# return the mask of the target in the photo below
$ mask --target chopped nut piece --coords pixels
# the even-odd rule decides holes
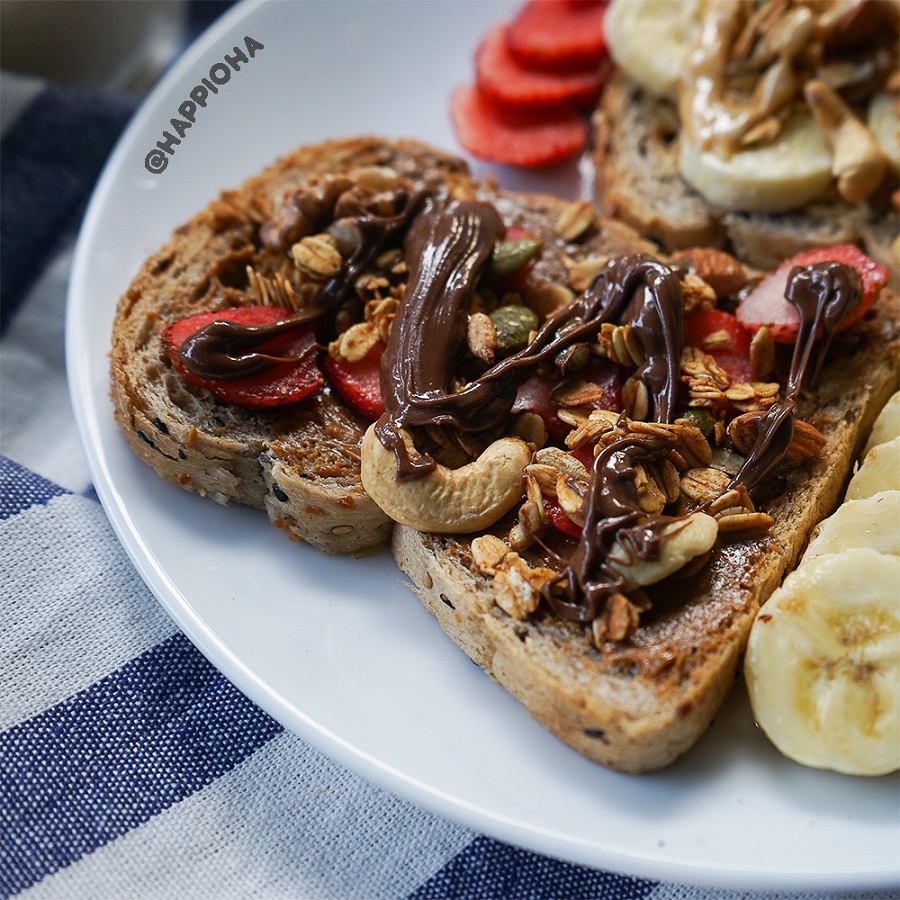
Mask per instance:
[[[775,341],[771,330],[768,326],[762,325],[753,336],[750,345],[750,360],[754,375],[757,380],[767,377],[774,370],[775,360]]]
[[[594,619],[592,623],[592,636],[594,644],[598,649],[602,649],[603,644],[610,641],[620,642],[625,640],[632,635],[639,625],[640,617],[640,610],[628,597],[620,593],[615,593],[608,599],[604,614]]]
[[[581,293],[586,289],[594,278],[609,261],[609,257],[594,256],[581,260],[565,259],[566,266],[569,271],[569,286],[575,293]]]
[[[691,248],[674,253],[673,261],[687,261],[690,271],[711,287],[718,297],[725,297],[737,293],[748,281],[747,274],[742,264],[732,255],[724,251],[711,248]]]
[[[318,234],[305,237],[291,247],[291,254],[298,269],[305,275],[313,280],[324,281],[336,274],[342,265],[342,258],[337,248],[335,239],[330,234]]]
[[[793,461],[802,461],[815,457],[820,453],[826,442],[826,438],[820,431],[810,424],[802,420],[795,420],[794,436],[786,454],[787,459]]]
[[[711,310],[716,306],[717,299],[715,290],[703,279],[692,273],[687,273],[681,280],[681,286],[684,302],[684,312],[688,315],[699,312]]]
[[[592,204],[585,199],[574,203],[567,204],[558,217],[556,225],[556,231],[565,241],[573,242],[584,236],[595,223],[596,219],[596,212]]]
[[[498,345],[497,334],[494,324],[489,316],[481,312],[476,312],[469,316],[467,332],[467,341],[470,352],[476,357],[489,364],[493,362],[495,357],[495,351]]]

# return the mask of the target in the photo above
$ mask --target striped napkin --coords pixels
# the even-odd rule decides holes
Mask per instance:
[[[176,629],[141,581],[116,539],[92,489],[68,402],[63,363],[63,325],[67,278],[79,219],[104,160],[138,102],[137,98],[38,82],[2,73],[3,132],[0,159],[2,284],[0,487],[0,897],[121,898],[337,898],[596,898],[600,900],[750,898],[759,895],[664,884],[564,863],[500,843],[401,801],[336,764],[284,729],[241,694]],[[870,892],[854,897],[883,900],[893,894]],[[767,895],[811,899],[812,893]]]

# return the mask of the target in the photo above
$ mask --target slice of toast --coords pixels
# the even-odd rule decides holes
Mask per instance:
[[[367,421],[340,401],[329,385],[301,402],[275,409],[251,410],[218,401],[209,391],[191,385],[171,364],[161,340],[166,325],[196,312],[259,303],[260,299],[245,270],[249,266],[267,275],[291,270],[289,245],[304,233],[296,221],[298,208],[316,211],[330,178],[342,177],[352,186],[361,180],[377,184],[395,173],[409,190],[432,189],[462,196],[481,196],[497,204],[507,225],[523,227],[557,245],[557,252],[545,254],[534,266],[545,284],[567,280],[556,219],[572,205],[549,196],[504,194],[491,183],[474,183],[464,161],[416,141],[361,137],[299,148],[234,190],[227,191],[175,232],[168,244],[146,261],[119,302],[113,326],[111,360],[111,390],[116,420],[134,452],[167,481],[222,503],[235,502],[265,509],[271,521],[295,539],[306,541],[327,553],[358,553],[376,549],[388,540],[393,524],[361,487],[359,449]],[[595,267],[613,253],[653,249],[630,228],[613,220],[571,248],[573,262]],[[329,213],[320,211],[306,231],[319,231],[328,225]]]
[[[675,104],[669,99],[654,96],[618,70],[608,81],[594,115],[596,187],[600,207],[604,213],[632,224],[638,231],[658,242],[664,251],[702,245],[727,248],[746,264],[766,271],[808,247],[848,243],[859,245],[891,271],[896,282],[900,268],[895,240],[900,232],[900,222],[881,194],[870,203],[852,204],[835,197],[787,213],[773,214],[718,210],[682,178],[678,164],[679,120]]]
[[[367,422],[337,399],[328,385],[305,401],[275,409],[253,410],[220,402],[207,390],[190,385],[172,366],[162,344],[162,331],[170,323],[196,312],[262,302],[249,280],[248,265],[269,277],[289,266],[289,244],[307,231],[318,230],[326,225],[329,212],[314,197],[334,177],[378,179],[391,170],[415,188],[468,180],[462,160],[416,142],[364,137],[297,149],[234,190],[227,191],[176,231],[168,243],[145,262],[120,301],[112,328],[111,381],[116,420],[134,452],[167,481],[222,503],[235,502],[265,509],[272,522],[294,538],[306,541],[328,553],[358,553],[384,545],[393,524],[362,490],[359,477],[359,444]],[[305,227],[289,214],[307,205],[310,221]]]
[[[590,625],[561,620],[542,603],[526,620],[507,614],[498,604],[499,588],[472,548],[474,538],[424,533],[405,526],[395,528],[392,547],[396,561],[409,578],[413,590],[449,636],[541,724],[580,753],[612,769],[633,774],[657,770],[673,762],[699,740],[734,685],[754,614],[796,563],[814,526],[837,506],[849,473],[876,415],[898,384],[899,298],[886,289],[873,310],[832,344],[822,377],[814,391],[803,395],[797,415],[825,435],[825,444],[813,458],[801,464],[787,464],[779,470],[780,494],[756,506],[775,520],[769,531],[719,535],[707,565],[693,574],[672,577],[647,590],[653,604],[633,634],[624,641],[595,643]],[[510,532],[509,520],[495,529],[499,536]],[[532,565],[547,564],[538,554]]]

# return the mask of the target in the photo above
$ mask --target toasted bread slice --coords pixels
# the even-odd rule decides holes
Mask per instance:
[[[226,192],[177,230],[167,244],[145,262],[120,301],[112,329],[111,380],[116,419],[134,452],[166,480],[221,503],[236,502],[265,509],[274,525],[328,553],[358,553],[384,545],[393,524],[362,490],[359,477],[359,443],[367,423],[340,401],[328,386],[310,398],[278,409],[254,410],[223,403],[205,389],[192,386],[174,369],[163,348],[162,332],[168,324],[196,312],[261,302],[248,282],[247,266],[272,274],[281,259],[289,263],[288,247],[266,248],[260,235],[266,221],[277,217],[291,195],[336,174],[354,180],[357,173],[391,169],[415,187],[468,179],[463,161],[418,143],[365,137],[300,148],[234,190]]]
[[[542,725],[580,753],[612,769],[633,774],[657,770],[673,762],[699,740],[733,686],[755,613],[796,563],[814,526],[834,509],[841,498],[852,462],[859,454],[874,419],[898,383],[898,297],[886,290],[871,314],[837,339],[831,348],[825,373],[814,393],[804,398],[798,414],[828,437],[824,447],[811,461],[782,468],[783,492],[759,507],[775,519],[770,531],[731,538],[720,535],[708,564],[696,575],[669,578],[651,593],[653,605],[629,640],[594,645],[590,626],[563,621],[542,607],[525,621],[513,618],[498,607],[495,582],[476,565],[471,539],[423,533],[399,526],[393,536],[393,554],[423,604],[436,616],[445,632]]]
[[[377,182],[392,170],[411,189],[428,188],[494,201],[507,225],[523,226],[555,247],[534,264],[543,283],[565,282],[568,277],[561,251],[565,244],[556,231],[557,218],[572,205],[553,197],[504,193],[491,183],[474,183],[463,160],[414,141],[362,137],[297,149],[233,191],[227,191],[175,232],[169,243],[146,261],[119,302],[112,334],[111,381],[116,420],[134,452],[167,481],[222,503],[235,502],[265,509],[272,522],[293,538],[306,541],[327,553],[360,553],[385,545],[394,524],[366,494],[360,482],[359,446],[368,422],[342,402],[329,385],[305,400],[276,409],[247,409],[221,402],[207,390],[193,386],[171,365],[161,338],[166,325],[193,313],[261,302],[246,273],[248,266],[269,275],[290,261],[288,244],[302,236],[297,227],[282,240],[276,234],[291,218],[284,210],[307,203],[299,194],[320,192],[327,179],[337,176]],[[651,245],[622,223],[610,221],[571,248],[573,260],[595,265],[615,253],[653,250]],[[276,249],[266,245],[261,234],[268,227],[275,236]],[[328,215],[314,223],[316,231],[327,226]]]
[[[808,247],[848,243],[857,244],[891,271],[896,282],[900,268],[896,239],[900,229],[896,212],[891,212],[882,194],[869,203],[852,204],[835,197],[790,212],[777,214],[731,211],[716,208],[682,178],[678,167],[679,118],[673,101],[652,95],[620,71],[613,74],[606,86],[594,116],[597,201],[605,214],[619,218],[659,243],[664,251],[702,245],[726,248],[747,265],[766,271]]]

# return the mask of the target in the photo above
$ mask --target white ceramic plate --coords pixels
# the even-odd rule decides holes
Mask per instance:
[[[507,3],[393,2],[274,2],[236,7],[190,50],[144,104],[115,150],[93,198],[78,245],[71,284],[67,344],[72,399],[99,495],[118,535],[146,582],[182,630],[225,675],[282,724],[377,784],[481,832],[544,854],[638,876],[724,887],[802,889],[889,886],[898,873],[897,781],[853,779],[797,767],[779,756],[754,727],[741,688],[694,752],[662,774],[627,778],[588,763],[543,731],[448,640],[404,585],[388,556],[360,561],[328,558],[283,539],[257,511],[222,507],[162,483],[131,455],[114,426],[107,390],[107,353],[114,306],[144,257],[160,245],[170,230],[217,195],[297,144],[366,132],[415,137],[458,151],[446,114],[451,87],[472,77],[472,52],[487,26],[509,14]],[[216,77],[221,81],[158,175],[149,173],[144,161],[196,86]],[[507,186],[545,188],[572,198],[590,189],[582,167],[572,164],[539,176],[497,171]],[[222,61],[249,38],[263,46],[224,83]]]

